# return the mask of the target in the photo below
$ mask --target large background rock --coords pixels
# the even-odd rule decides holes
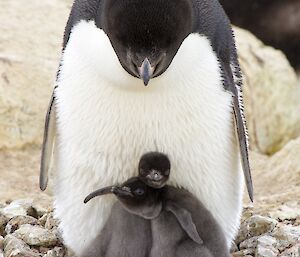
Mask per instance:
[[[21,0],[0,0],[0,15],[1,19],[0,28],[0,132],[0,148],[19,148],[29,144],[40,144],[43,130],[43,121],[50,93],[50,89],[53,83],[58,65],[58,60],[60,53],[61,40],[71,1],[53,0],[26,0],[25,2]]]
[[[249,32],[235,28],[238,52],[242,69],[244,76],[244,87],[245,111],[248,124],[251,148],[262,153],[271,154],[279,150],[290,140],[297,137],[300,133],[300,87],[298,83],[296,74],[282,52],[266,46]]]

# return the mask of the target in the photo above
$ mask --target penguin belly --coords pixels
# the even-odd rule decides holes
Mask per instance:
[[[170,175],[170,184],[186,188],[199,199],[211,212],[223,229],[229,245],[237,232],[242,205],[243,180],[238,145],[236,140],[232,109],[232,95],[223,89],[221,73],[217,58],[207,38],[196,34],[189,35],[182,44],[171,65],[164,74],[151,80],[146,88],[142,81],[129,75],[121,66],[106,34],[95,26],[94,21],[78,23],[72,31],[69,42],[63,54],[56,96],[57,118],[57,135],[55,168],[57,175],[55,181],[55,214],[59,221],[65,244],[79,255],[104,226],[114,202],[113,197],[107,196],[91,201],[85,205],[82,200],[91,192],[102,187],[120,183],[137,174],[137,165],[142,154],[149,151],[158,151],[168,154],[173,168]]]

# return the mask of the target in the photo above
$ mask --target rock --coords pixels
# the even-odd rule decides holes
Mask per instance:
[[[55,248],[47,252],[48,253],[43,256],[44,257],[64,257],[65,253],[65,250],[63,248],[59,247],[55,247]]]
[[[266,235],[259,237],[257,240],[257,244],[259,245],[268,247],[268,246],[272,247],[276,247],[277,243],[277,240],[273,237],[268,235]]]
[[[241,250],[246,249],[252,248],[252,249],[256,248],[257,244],[258,236],[253,237],[249,238],[244,241],[240,243],[239,247]]]
[[[267,247],[259,245],[258,245],[255,253],[255,257],[274,257],[278,256],[278,250],[277,250],[274,248]]]
[[[3,249],[4,247],[4,239],[1,235],[0,237],[0,249]]]
[[[230,250],[230,254],[231,253],[239,251],[239,249],[236,243],[232,243]]]
[[[265,236],[259,237],[257,241],[257,244],[255,254],[256,257],[274,257],[278,256],[279,251],[274,247],[278,244],[277,243],[276,239],[270,236],[266,235]]]
[[[266,46],[249,32],[235,27],[235,32],[239,57],[242,71],[244,75],[244,90],[245,110],[249,131],[250,144],[251,148],[265,154],[273,154],[282,148],[286,143],[300,135],[300,92],[295,72],[290,65],[282,52]]]
[[[281,253],[279,256],[280,257],[300,257],[300,243],[298,244],[297,244]]]
[[[7,223],[5,230],[7,234],[11,234],[12,233],[16,230],[22,225],[27,224],[33,225],[37,225],[38,221],[38,220],[30,216],[17,216],[13,218]]]
[[[5,257],[39,257],[39,254],[32,251],[31,250],[27,244],[23,241],[19,239],[12,235],[9,235],[5,237],[4,242],[4,249]]]
[[[46,222],[48,218],[48,215],[50,214],[44,214],[38,221],[38,225],[43,226],[41,227],[45,227]]]
[[[33,202],[32,207],[36,213],[39,218],[41,217],[50,211],[49,208],[48,208],[37,202]]]
[[[14,232],[15,236],[21,239],[29,245],[32,246],[39,246],[48,247],[55,246],[58,241],[57,237],[56,237],[55,233],[52,232],[48,230],[38,226],[26,225],[22,225],[19,229]]]
[[[298,242],[300,242],[300,226],[296,227],[289,225],[283,225],[279,227],[278,227],[272,232],[272,236],[276,238],[278,241],[278,243],[277,248],[280,250],[278,251],[282,251],[290,247]]]
[[[10,219],[17,216],[25,216],[32,210],[31,203],[32,205],[32,200],[27,199],[23,199],[21,200],[17,200],[12,202],[7,206],[1,210],[0,211],[2,214],[3,215]]]
[[[242,213],[241,222],[243,222],[247,219],[254,215],[254,209],[252,205],[246,205],[248,206],[244,206],[243,209]]]
[[[253,215],[253,216],[245,220],[241,225],[239,233],[236,240],[236,243],[239,244],[249,238],[261,235],[265,233],[270,232],[275,228],[278,223],[276,220],[258,215]]]
[[[232,254],[232,257],[244,257],[253,256],[255,252],[254,249],[246,249],[239,251]]]
[[[54,219],[53,214],[54,213],[50,213],[50,215],[49,213],[46,220],[45,227],[46,229],[50,229],[50,230],[54,228],[54,227],[58,227],[59,223],[60,222],[56,219]]]
[[[51,87],[54,81],[61,49],[62,37],[64,28],[68,15],[72,0],[30,0],[26,1],[26,6],[21,6],[19,0],[0,1],[0,17],[7,22],[0,24],[0,67],[0,148],[20,148],[26,145],[33,144],[40,145],[42,137],[45,113],[50,95]]]
[[[0,238],[0,257],[4,257],[3,248],[4,250],[4,239],[1,235]]]
[[[260,162],[262,159],[260,155],[255,155],[251,152],[252,167],[254,186],[256,194],[256,208],[258,204],[261,206],[260,211],[263,215],[267,215],[277,219],[279,217],[273,216],[276,211],[278,215],[278,210],[282,209],[281,214],[287,215],[293,218],[298,215],[300,207],[299,203],[300,187],[300,137],[295,140],[290,141],[284,148],[272,156],[264,159]],[[298,217],[293,223],[297,222]],[[286,220],[286,217],[281,218]],[[282,207],[284,205],[287,207]]]
[[[5,229],[6,225],[9,220],[9,218],[3,214],[1,213],[1,209],[0,212],[0,236],[4,236],[5,232]]]
[[[270,213],[270,215],[271,217],[280,221],[284,221],[287,220],[291,221],[292,220],[296,220],[300,218],[300,207],[291,208],[291,207],[284,205],[283,205],[279,207],[278,210],[275,211]]]

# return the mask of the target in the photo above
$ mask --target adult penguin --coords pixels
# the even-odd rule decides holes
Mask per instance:
[[[56,83],[47,115],[41,165],[40,187],[46,189],[49,169],[54,151],[55,185],[55,215],[59,220],[64,242],[79,255],[103,227],[114,201],[111,197],[84,205],[81,200],[90,192],[102,186],[121,182],[137,174],[134,170],[141,155],[146,152],[157,151],[166,153],[171,160],[173,172],[170,178],[170,183],[187,189],[199,199],[214,216],[223,229],[229,245],[238,230],[242,204],[242,164],[249,194],[252,200],[252,185],[248,160],[248,148],[242,104],[241,76],[230,23],[217,0],[121,0],[75,0],[65,31],[64,47]]]

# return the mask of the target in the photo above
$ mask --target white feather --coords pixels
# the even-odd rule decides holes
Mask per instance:
[[[197,34],[191,34],[185,39],[171,65],[163,75],[151,80],[148,87],[143,86],[142,81],[129,75],[121,66],[106,34],[95,26],[94,21],[79,23],[73,30],[68,44],[63,55],[63,60],[56,93],[58,138],[56,162],[57,176],[55,192],[55,214],[61,221],[60,225],[65,243],[77,253],[81,252],[99,231],[107,219],[112,204],[115,199],[111,196],[99,197],[90,201],[86,206],[83,202],[85,196],[96,189],[125,181],[129,177],[137,174],[137,165],[140,157],[144,152],[158,150],[169,155],[172,165],[170,183],[188,189],[200,199],[213,214],[223,228],[229,244],[238,230],[241,209],[242,193],[242,174],[237,143],[235,137],[232,109],[232,96],[223,89],[219,65],[208,39]]]

